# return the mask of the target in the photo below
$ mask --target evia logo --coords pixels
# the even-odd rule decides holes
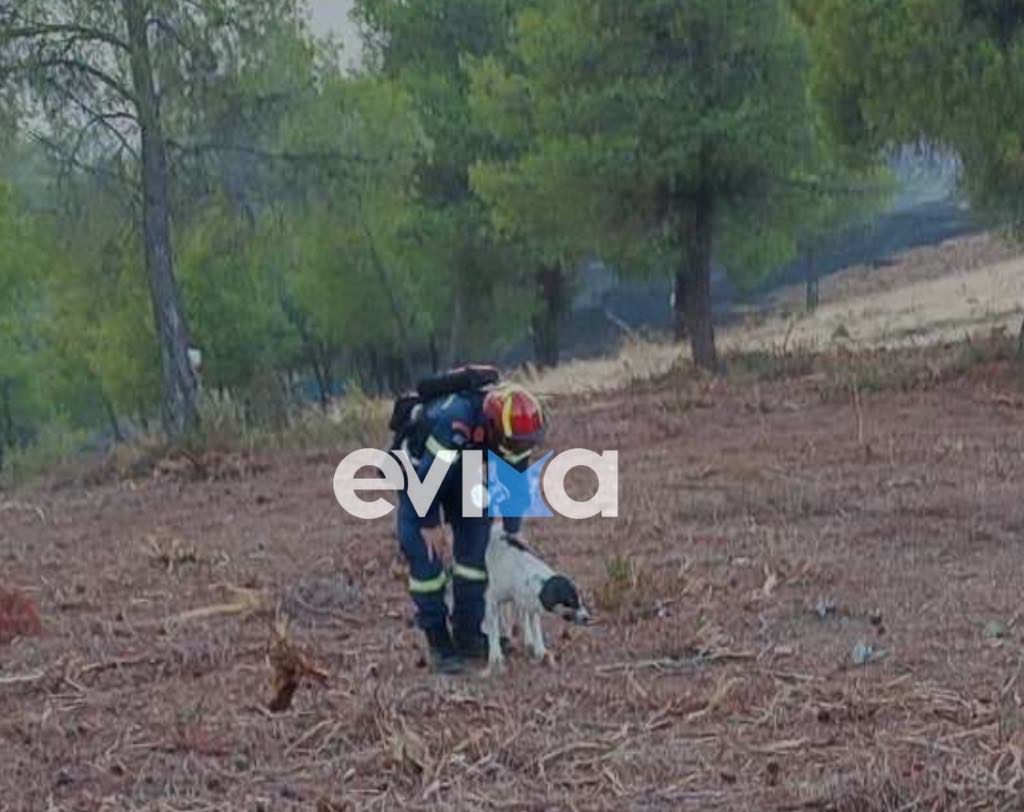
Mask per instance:
[[[467,518],[483,517],[485,509],[493,517],[551,517],[557,514],[575,520],[597,517],[614,518],[618,517],[618,451],[598,452],[575,448],[556,455],[550,452],[521,473],[491,451],[485,462],[484,451],[470,450],[461,453],[462,514]],[[423,481],[418,478],[415,465],[404,450],[390,454],[379,449],[360,449],[346,456],[336,470],[333,482],[336,499],[344,510],[357,518],[371,520],[386,517],[396,507],[383,497],[367,501],[357,494],[362,491],[405,491],[418,515],[424,517],[457,459],[455,455],[437,455]],[[565,483],[569,472],[577,468],[590,469],[597,476],[597,490],[588,500],[574,500],[567,492]],[[365,467],[377,468],[384,477],[357,477],[358,472]]]

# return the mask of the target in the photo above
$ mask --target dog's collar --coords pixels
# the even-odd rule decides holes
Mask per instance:
[[[505,534],[504,538],[507,543],[514,548],[532,555],[537,556],[536,552],[520,539],[509,534]]]

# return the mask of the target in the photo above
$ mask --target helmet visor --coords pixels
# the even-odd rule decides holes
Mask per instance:
[[[518,438],[510,437],[502,437],[497,444],[497,450],[501,457],[512,465],[518,464],[528,460],[532,453],[543,442],[543,432],[531,436]]]

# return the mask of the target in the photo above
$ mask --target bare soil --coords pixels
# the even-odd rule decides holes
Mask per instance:
[[[813,313],[806,313],[804,285],[784,287],[750,309],[736,311],[742,317],[717,332],[719,349],[726,353],[753,352],[828,351],[837,347],[858,350],[902,347],[917,348],[964,340],[969,336],[998,329],[1017,336],[1024,313],[1024,256],[1019,243],[1008,242],[993,232],[957,238],[897,254],[884,263],[854,266],[820,280],[820,307]],[[648,340],[636,334],[626,340],[619,353],[611,357],[576,362],[528,377],[531,385],[544,394],[563,395],[614,390],[664,373],[689,355],[688,347]]]
[[[37,606],[44,630],[0,647],[0,810],[680,809],[1018,809],[1024,785],[1021,571],[1024,566],[1024,394],[1021,369],[1008,360],[977,364],[954,376],[927,374],[868,388],[812,364],[780,374],[747,374],[713,382],[681,371],[615,393],[555,399],[552,446],[621,451],[621,518],[576,522],[556,518],[527,526],[537,548],[579,582],[598,622],[588,629],[544,621],[555,665],[533,664],[517,646],[505,675],[440,678],[425,670],[390,518],[369,524],[348,518],[333,499],[331,478],[344,449],[246,460],[246,464],[87,488],[42,489],[0,501],[0,587],[19,590]],[[273,620],[280,609],[291,615],[290,640],[330,674],[326,684],[304,682],[289,710],[271,714]],[[936,350],[935,363],[958,349]]]
[[[982,330],[1001,329],[1018,332],[1024,310],[1024,261],[1019,247],[992,234],[979,234],[907,251],[878,266],[855,266],[820,281],[821,306],[812,314],[804,312],[804,286],[787,287],[775,293],[767,305],[742,325],[722,332],[722,346],[736,350],[784,346],[823,349],[838,343],[858,348],[921,346],[946,341],[955,341]]]

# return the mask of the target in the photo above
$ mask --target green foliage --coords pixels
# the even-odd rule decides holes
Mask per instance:
[[[260,370],[285,368],[298,351],[298,337],[284,310],[280,289],[279,274],[254,231],[221,206],[207,210],[201,222],[188,234],[178,256],[183,295],[192,320],[195,342],[204,353],[204,381],[210,388],[239,389],[248,387]]]
[[[83,204],[74,215],[63,220],[65,252],[63,260],[54,267],[48,279],[48,296],[53,317],[45,324],[49,341],[68,377],[77,411],[85,411],[84,396],[92,399],[92,405],[107,403],[118,414],[139,414],[145,418],[156,412],[160,389],[159,368],[151,308],[137,233],[122,226],[118,209],[98,199],[89,207]]]
[[[40,340],[35,316],[42,304],[41,291],[46,255],[43,233],[18,205],[14,192],[9,186],[0,184],[0,288],[3,292],[0,302],[0,449],[28,439],[34,430],[35,416],[45,410],[44,391],[35,373],[35,363],[38,359]]]
[[[311,177],[306,198],[297,209],[298,221],[288,218],[287,233],[279,235],[287,247],[288,280],[296,302],[310,317],[311,330],[336,352],[367,341],[396,351],[429,331],[431,312],[416,295],[417,277],[403,238],[413,216],[415,195],[412,179],[416,166],[428,157],[430,146],[405,92],[392,83],[370,78],[349,81],[329,80],[314,102],[287,126],[283,141],[291,151],[325,156],[311,167],[321,178]]]
[[[7,449],[3,455],[3,465],[0,469],[0,488],[15,488],[29,484],[51,472],[66,465],[80,453],[88,438],[85,432],[68,429],[59,422],[48,422],[41,425],[31,444],[27,444]]]
[[[816,61],[814,88],[829,125],[854,156],[871,156],[883,148],[925,143],[956,154],[962,163],[964,187],[978,208],[1003,221],[1024,222],[1021,189],[1024,185],[1024,112],[1024,40],[1020,4],[1003,0],[914,0],[897,4],[878,0],[819,0],[812,28]]]
[[[596,253],[633,275],[708,269],[711,248],[740,288],[850,220],[871,216],[885,187],[872,162],[879,145],[941,131],[940,142],[958,144],[983,124],[997,134],[998,160],[981,165],[982,149],[962,151],[980,188],[993,192],[1019,158],[1017,23],[1004,4],[982,0],[842,3],[838,0],[634,0],[356,0],[356,13],[367,33],[368,72],[345,76],[334,46],[311,37],[300,0],[147,0],[151,57],[160,96],[160,136],[169,154],[174,260],[191,341],[203,350],[205,438],[247,438],[301,424],[290,390],[314,377],[321,389],[401,386],[428,364],[480,359],[532,327],[545,341],[573,290],[578,261]],[[0,261],[0,446],[39,443],[64,454],[63,442],[141,431],[161,407],[161,365],[141,227],[139,105],[132,98],[124,7],[114,0],[25,0],[15,8],[0,4],[0,63],[22,82],[0,90],[0,179]],[[929,101],[950,102],[969,88],[995,97],[954,119],[924,111]],[[809,105],[810,58],[805,28],[813,32],[816,87],[827,129]],[[918,111],[902,111],[886,81],[910,82]],[[862,50],[894,62],[911,48],[921,64],[876,70]],[[840,162],[825,130],[843,133],[844,158],[864,158],[855,170]],[[697,234],[697,200],[708,203],[707,234]],[[949,39],[962,28],[970,41],[950,58]],[[48,30],[18,31],[29,18]]]
[[[435,339],[446,343],[445,361],[459,360],[471,345],[482,353],[495,344],[494,325],[520,327],[530,308],[529,297],[522,294],[521,249],[492,231],[489,213],[470,187],[469,174],[471,165],[490,156],[498,146],[488,127],[471,115],[469,78],[464,67],[467,61],[503,53],[514,15],[523,2],[504,0],[425,0],[411,4],[397,0],[356,0],[356,13],[368,34],[368,56],[374,72],[404,88],[432,146],[429,158],[416,165],[416,176],[423,203],[415,208],[406,231],[422,244],[420,263],[425,264],[423,285],[431,300],[441,293]],[[502,318],[495,320],[492,308],[498,308]]]
[[[469,61],[474,117],[500,143],[500,149],[474,166],[472,184],[493,209],[495,225],[549,259],[598,252],[632,274],[670,273],[684,280],[692,293],[687,309],[702,326],[692,334],[699,364],[715,365],[708,285],[712,250],[740,288],[795,253],[804,212],[820,208],[820,195],[796,193],[803,187],[821,187],[832,166],[811,111],[807,91],[810,63],[805,34],[782,1],[694,0],[685,4],[651,0],[623,4],[609,0],[557,0],[525,8],[518,16],[507,54]]]

